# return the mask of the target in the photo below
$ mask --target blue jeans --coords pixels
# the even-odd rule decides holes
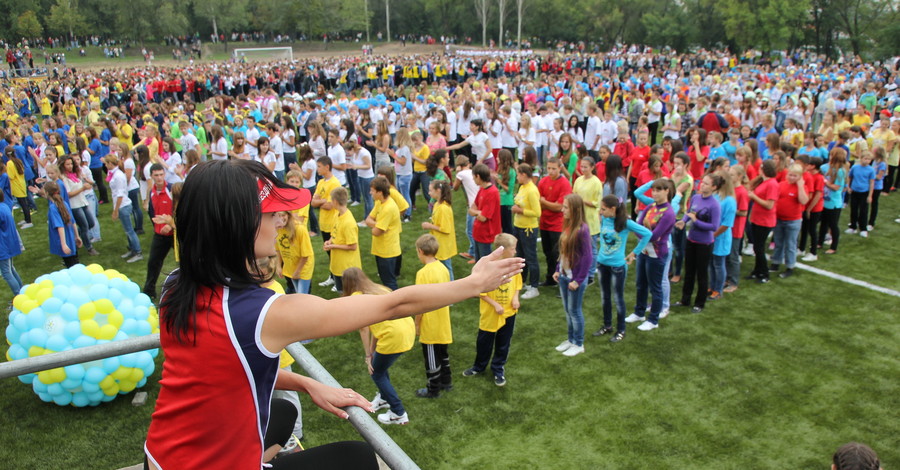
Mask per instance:
[[[670,304],[671,285],[668,274],[671,267],[671,263],[673,256],[673,250],[670,236],[668,243],[668,248],[669,248],[665,263],[666,263],[663,271],[662,286],[662,307],[663,311],[669,310]]]
[[[350,195],[350,200],[353,202],[361,202],[361,198],[359,182],[358,173],[356,169],[348,169],[344,171],[348,183]],[[369,187],[365,187],[365,191],[368,192]]]
[[[681,276],[685,253],[686,243],[686,230],[675,228],[672,233],[672,243],[674,250],[674,276]]]
[[[22,281],[13,263],[12,257],[7,259],[0,260],[0,273],[9,286],[14,296],[18,295],[23,285]]]
[[[89,235],[91,239],[101,240],[100,226],[99,221],[96,216],[98,209],[98,202],[93,190],[85,192],[85,197],[88,202],[88,216],[92,225],[89,231]]]
[[[798,237],[802,226],[802,219],[792,221],[778,220],[774,229],[774,237],[775,249],[770,261],[774,264],[785,264],[787,268],[792,269],[796,263]]]
[[[484,243],[475,241],[475,260],[477,261],[484,257],[488,255],[492,252],[492,245],[489,243]]]
[[[743,242],[743,238],[733,238],[732,241],[731,251],[726,260],[726,282],[731,285],[738,286],[740,277],[741,259],[741,253]],[[813,244],[817,243],[817,240],[810,240]]]
[[[600,264],[599,267],[601,288],[603,296],[603,314],[604,326],[612,326],[612,294],[613,282],[615,285],[615,298],[617,310],[617,332],[625,333],[625,316],[624,286],[627,273],[627,265],[616,267]]]
[[[662,282],[663,277],[666,266],[666,259],[658,258],[653,258],[645,254],[640,254],[637,258],[637,279],[635,314],[642,317],[645,316],[648,293],[652,295],[650,314],[648,320],[654,324],[658,324],[659,315],[662,310],[663,299]]]
[[[475,248],[475,242],[473,236],[473,226],[475,218],[471,215],[466,214],[466,233],[469,243],[468,254],[474,257],[476,253]]]
[[[709,269],[710,273],[710,287],[713,291],[721,294],[724,288],[726,273],[726,260],[727,256],[721,256],[713,255],[712,258]]]
[[[409,207],[406,212],[402,215],[405,217],[411,217],[412,204],[409,193],[410,189],[410,185],[412,180],[412,174],[407,175],[397,175],[398,189],[399,191],[409,205]]]
[[[371,377],[379,391],[381,398],[389,403],[391,411],[398,415],[404,414],[405,410],[399,397],[390,380],[388,369],[403,353],[387,354],[381,354],[376,351],[373,355],[372,362],[373,371]]]
[[[310,207],[309,212],[308,229],[311,234],[318,233],[320,230],[316,213],[314,208]],[[315,185],[310,187],[304,187],[311,193],[315,193]],[[368,214],[365,215],[368,216]]]
[[[449,259],[441,260],[441,262],[447,269],[450,277],[450,281],[452,281],[455,279],[452,265],[451,258],[447,258]]]
[[[392,290],[397,290],[398,286],[396,280],[396,265],[399,257],[391,257],[387,258],[375,256],[377,270],[382,284]]]
[[[304,280],[300,279],[290,279],[293,285],[296,293],[305,294],[309,294],[311,285],[311,279]]]
[[[495,332],[490,332],[479,329],[476,341],[476,357],[472,368],[479,372],[485,370],[490,361],[491,369],[495,377],[500,376],[505,376],[505,365],[507,361],[512,336],[514,330],[516,315],[507,318],[504,326],[500,328]]]
[[[141,253],[141,248],[139,239],[133,228],[131,219],[132,213],[132,205],[119,208],[119,219],[127,238],[129,250],[135,253]]]
[[[370,191],[369,192],[370,185],[374,177],[365,177],[357,176],[358,187],[360,188],[364,210],[365,211],[361,220],[365,220],[368,216],[374,207],[373,198]]]
[[[589,271],[589,279],[594,277],[597,272],[597,265],[596,261],[599,250],[600,238],[600,233],[591,236],[592,240],[592,261]]]
[[[422,171],[423,172],[414,172],[411,182],[410,195],[410,199],[415,203],[415,196],[419,189],[421,189],[422,195],[426,202],[430,201],[429,190],[430,178],[426,172]],[[442,172],[442,169],[438,170]]]
[[[537,288],[540,281],[540,269],[537,254],[537,229],[526,229],[515,227],[514,234],[518,242],[516,248],[517,256],[525,259],[525,268],[522,273],[524,285]],[[528,281],[524,281],[527,277]]]
[[[143,212],[140,203],[140,189],[138,188],[128,192],[128,196],[131,202],[133,222],[134,230],[137,232],[143,232]]]
[[[587,284],[586,282],[581,283],[575,290],[570,290],[568,285],[572,280],[566,276],[560,273],[558,284],[566,316],[568,335],[568,341],[577,346],[583,346],[584,336],[584,328],[585,322],[582,308],[585,289]]]

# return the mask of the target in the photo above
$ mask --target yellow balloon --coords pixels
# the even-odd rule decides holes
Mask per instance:
[[[97,309],[94,303],[90,302],[84,304],[79,307],[78,312],[78,316],[81,321],[93,319],[96,313],[97,313]]]
[[[42,303],[53,296],[52,289],[41,288],[38,292],[36,296],[35,301],[39,304],[44,304]]]
[[[31,346],[33,347],[29,348],[28,353],[29,357],[36,357],[44,355],[46,351],[45,349],[40,347],[35,346]]]
[[[51,382],[50,374],[49,371],[45,370],[38,373],[37,376],[38,380],[39,380],[43,383],[48,385],[56,382]]]
[[[117,328],[120,328],[124,320],[123,315],[118,310],[114,310],[107,315],[107,323]]]
[[[100,327],[97,322],[91,319],[81,321],[81,330],[84,335],[97,339],[102,339],[99,337],[100,331]]]
[[[105,340],[112,340],[115,336],[119,329],[114,326],[107,324],[99,327],[98,339]]]
[[[106,376],[103,380],[101,380],[98,384],[101,389],[105,389],[110,387],[115,384],[115,382],[114,378],[110,376]]]
[[[19,310],[23,313],[28,313],[39,305],[36,301],[30,298],[29,298],[22,302],[22,308]]]
[[[52,382],[49,383],[57,383],[61,382],[65,380],[67,376],[65,370],[62,368],[55,368],[47,371]]]
[[[9,353],[8,349],[5,355],[8,362],[13,360]]]
[[[119,273],[119,272],[114,269],[109,268],[111,269],[107,269],[102,273],[110,279],[112,279],[116,277]]]
[[[118,381],[127,380],[130,375],[130,369],[123,366],[121,366],[110,375]]]
[[[26,287],[24,295],[32,299],[34,299],[41,287],[37,284],[31,284]]]
[[[30,297],[26,294],[20,294],[15,296],[13,300],[13,307],[21,311],[23,307],[23,303],[27,301]],[[26,291],[27,293],[27,288]]]
[[[136,382],[130,381],[120,381],[119,384],[119,391],[127,393],[130,392],[136,388]]]
[[[114,383],[111,387],[102,389],[103,393],[108,396],[113,396],[119,393],[120,389],[118,385]]]
[[[104,314],[108,314],[114,310],[115,308],[112,302],[108,299],[101,299],[93,302],[98,312]]]
[[[136,383],[137,382],[144,378],[144,372],[142,369],[136,368],[132,368],[128,379]]]
[[[147,320],[153,330],[157,329],[159,325],[159,321],[158,317],[154,314],[150,314],[149,316],[148,314]]]
[[[103,267],[100,265],[95,263],[95,264],[88,265],[86,268],[91,274],[96,274],[100,273],[104,271]]]

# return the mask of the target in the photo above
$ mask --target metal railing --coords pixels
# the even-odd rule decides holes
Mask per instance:
[[[160,347],[159,334],[134,338],[60,352],[8,362],[0,363],[0,379],[9,378],[64,366],[77,364],[152,349]],[[384,431],[362,408],[353,406],[345,408],[350,422],[361,436],[370,444],[389,467],[395,470],[420,470],[417,465]],[[293,343],[286,348],[289,353],[310,377],[324,384],[335,387],[341,387],[338,381],[299,343]]]

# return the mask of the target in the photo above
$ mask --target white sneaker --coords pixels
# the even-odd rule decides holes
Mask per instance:
[[[521,296],[522,299],[531,299],[536,297],[540,295],[540,293],[537,288],[530,286],[529,286],[525,288],[525,291]]]
[[[324,287],[330,286],[334,285],[335,281],[332,277],[328,277],[325,281],[318,283],[319,286]]]
[[[573,345],[573,346],[566,350],[563,354],[565,356],[571,357],[576,355],[581,354],[585,352],[584,346],[577,346]]]
[[[565,341],[555,348],[557,352],[563,352],[569,349],[574,346],[574,345],[567,340]]]
[[[658,327],[658,325],[653,323],[649,321],[645,321],[640,325],[638,327],[639,330],[644,331],[649,331]]]
[[[854,234],[858,232],[855,229],[849,228],[844,231],[845,234]]]
[[[351,208],[352,207],[360,205],[360,202],[356,201],[355,201],[350,204]]]
[[[817,261],[817,255],[813,254],[810,253],[802,257],[801,260],[807,262]]]
[[[383,399],[379,393],[377,393],[373,400],[372,399],[371,404],[373,411],[377,411],[383,409],[389,409],[390,407],[387,401]]]
[[[136,253],[131,257],[126,260],[127,263],[132,263],[143,260],[143,258],[142,254],[138,252],[139,253]]]
[[[803,257],[807,255],[808,254],[805,250],[803,251],[798,251],[796,254],[797,257]]]
[[[129,250],[128,252],[120,256],[123,259],[127,259],[132,257],[136,254],[135,253]]]
[[[357,223],[357,226],[361,228],[365,228],[367,227],[366,223],[361,221]]]
[[[752,244],[746,244],[748,245],[743,248],[742,254],[747,256],[751,256],[755,254],[753,248]]]
[[[863,230],[863,231],[860,232],[859,235],[864,238],[868,238],[868,231]],[[24,226],[23,227],[24,229]]]
[[[665,318],[667,317],[669,313],[669,309],[664,309],[660,312],[659,317],[660,319]]]
[[[34,226],[33,223],[25,223],[20,226],[21,229],[25,229],[30,228]]]
[[[874,230],[874,226],[872,225],[867,225],[867,231],[872,231]]]
[[[335,292],[339,292],[336,286],[332,286],[331,289],[331,291],[337,293]]]
[[[645,317],[632,313],[632,314],[627,317],[626,316],[625,322],[628,323],[634,323],[640,321],[644,321]]]
[[[402,415],[397,415],[390,410],[385,413],[378,415],[378,421],[384,424],[392,424],[403,425],[408,424],[409,421],[407,412]]]

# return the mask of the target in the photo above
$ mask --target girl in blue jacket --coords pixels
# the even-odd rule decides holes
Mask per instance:
[[[19,236],[16,230],[16,224],[10,207],[5,203],[6,199],[4,194],[0,191],[0,273],[11,289],[13,296],[17,295],[23,286],[22,281],[13,263],[13,258],[21,253],[21,245]]]

